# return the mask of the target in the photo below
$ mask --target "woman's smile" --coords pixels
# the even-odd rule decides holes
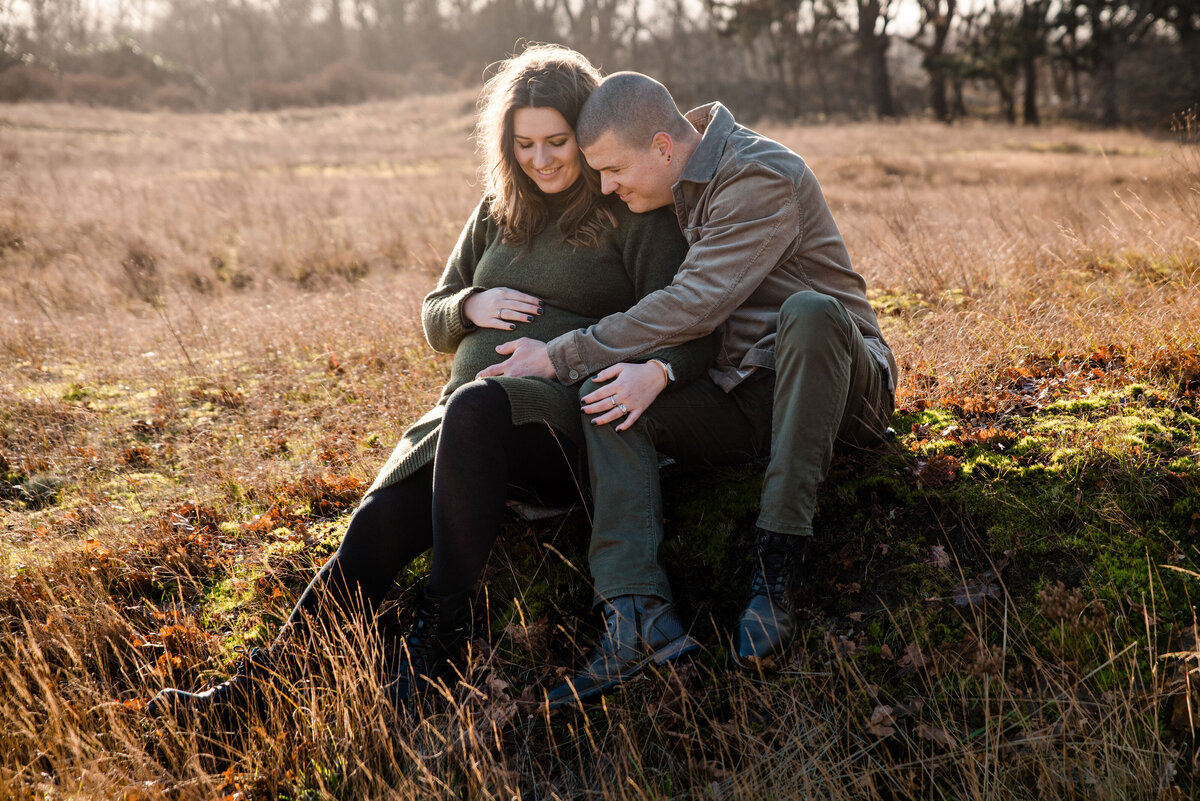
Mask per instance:
[[[552,108],[537,107],[516,109],[513,118],[513,141],[516,158],[521,168],[543,193],[550,194],[559,193],[571,187],[579,177],[581,170],[581,154],[576,144],[573,129],[558,111]]]

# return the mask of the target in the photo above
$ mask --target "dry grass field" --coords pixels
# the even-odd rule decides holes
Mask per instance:
[[[0,796],[22,798],[735,798],[1172,799],[1200,793],[1198,643],[1194,614],[1200,517],[1200,151],[1187,130],[1172,140],[1127,132],[914,123],[761,128],[803,154],[819,177],[902,366],[894,441],[869,458],[840,458],[818,511],[817,566],[803,600],[805,634],[773,673],[752,676],[729,667],[724,637],[748,579],[737,558],[758,480],[754,469],[670,478],[668,560],[695,625],[708,650],[670,675],[647,676],[598,704],[549,716],[537,702],[587,645],[586,517],[511,525],[486,574],[470,673],[443,697],[395,711],[378,693],[380,652],[404,620],[422,563],[401,577],[381,630],[335,632],[265,725],[218,742],[147,718],[143,705],[159,688],[226,676],[242,647],[269,642],[296,595],[337,542],[350,511],[399,434],[436,396],[449,364],[423,343],[417,310],[477,198],[470,93],[349,107],[253,114],[140,114],[54,105],[0,105]]]

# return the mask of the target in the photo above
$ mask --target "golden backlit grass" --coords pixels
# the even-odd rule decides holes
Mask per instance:
[[[470,691],[396,714],[379,696],[374,647],[338,631],[313,679],[290,689],[286,726],[266,727],[227,747],[145,720],[140,705],[164,683],[194,684],[228,670],[234,645],[269,641],[296,592],[337,539],[354,500],[401,432],[434,398],[449,365],[422,342],[418,308],[477,198],[470,93],[344,108],[229,115],[138,114],[44,104],[0,107],[0,626],[0,790],[25,797],[606,798],[1172,797],[1191,742],[1163,732],[1190,728],[1183,682],[1196,644],[1178,631],[1155,630],[1154,598],[1132,598],[1122,617],[1066,587],[965,611],[947,651],[909,647],[932,634],[910,619],[889,620],[893,649],[844,637],[826,598],[811,615],[817,624],[796,659],[772,678],[727,671],[717,655],[582,713],[545,720],[536,699],[554,674],[544,654],[571,654],[572,621],[532,619],[496,632],[474,663]],[[1124,371],[1170,394],[1195,375],[1200,317],[1200,156],[1195,145],[1131,132],[912,123],[761,128],[803,154],[819,177],[902,366],[898,400],[909,410],[988,392],[1035,358],[1073,357],[1076,377],[1090,354],[1119,354]],[[964,435],[940,424],[928,437],[935,445]],[[549,535],[531,531],[526,551]],[[1161,658],[1178,647],[1184,662]]]

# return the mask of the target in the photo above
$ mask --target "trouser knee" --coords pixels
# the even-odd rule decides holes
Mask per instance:
[[[656,407],[651,405],[639,418],[632,427],[624,432],[616,432],[616,427],[621,421],[617,420],[607,425],[593,426],[590,421],[606,413],[607,409],[603,409],[595,415],[583,414],[584,420],[585,436],[589,441],[599,435],[603,437],[614,436],[619,436],[630,431],[636,431],[654,436],[656,429],[655,417]],[[582,407],[584,398],[597,390],[603,390],[609,382],[598,382],[589,378],[580,385],[578,395]],[[611,401],[605,401],[604,406],[615,408],[615,403]]]
[[[578,396],[581,406],[585,397],[605,385],[590,378],[588,378],[581,383],[578,392]]]
[[[778,327],[777,347],[799,348],[811,348],[819,344],[841,336],[842,330],[848,322],[848,315],[841,303],[833,297],[814,291],[802,291],[792,295],[781,304]]]

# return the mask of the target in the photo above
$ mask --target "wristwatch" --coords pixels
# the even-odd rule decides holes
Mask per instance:
[[[667,379],[668,385],[676,382],[676,378],[672,366],[663,359],[656,358],[649,361],[659,366],[663,371]]]

